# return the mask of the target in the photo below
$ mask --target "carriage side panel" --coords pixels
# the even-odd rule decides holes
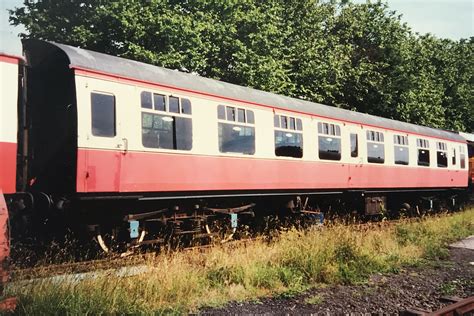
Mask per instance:
[[[0,87],[1,91],[0,96],[0,160],[2,165],[0,169],[0,189],[3,189],[4,193],[14,193],[16,188],[16,166],[17,144],[17,112],[18,90],[19,59],[17,58],[4,55],[0,55]]]

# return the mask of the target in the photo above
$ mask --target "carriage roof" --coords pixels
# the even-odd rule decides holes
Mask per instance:
[[[63,51],[69,59],[71,68],[79,68],[141,81],[178,88],[253,104],[263,105],[285,110],[350,122],[412,133],[456,141],[465,142],[465,139],[458,134],[448,131],[403,122],[348,110],[276,94],[195,75],[109,55],[57,43],[28,40],[42,43],[52,45]]]

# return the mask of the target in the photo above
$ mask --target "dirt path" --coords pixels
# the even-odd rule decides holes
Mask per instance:
[[[334,286],[323,288],[316,288],[292,298],[267,298],[261,299],[257,302],[231,303],[222,308],[201,310],[202,314],[290,314],[299,315],[303,314],[352,313],[398,313],[413,307],[421,308],[427,310],[436,310],[448,304],[440,301],[442,296],[456,296],[464,298],[474,295],[474,264],[474,249],[450,249],[450,256],[448,260],[432,262],[428,267],[412,268],[402,270],[398,274],[384,275],[374,275],[367,284],[352,286]]]

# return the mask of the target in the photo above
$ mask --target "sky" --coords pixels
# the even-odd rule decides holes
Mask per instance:
[[[407,23],[413,31],[421,34],[430,33],[441,38],[449,38],[455,40],[462,38],[468,38],[474,35],[474,0],[387,0],[389,8],[402,15],[402,21]],[[367,0],[353,0],[354,3],[365,3]]]
[[[411,27],[413,31],[421,34],[430,33],[441,38],[449,38],[455,40],[462,38],[468,38],[474,35],[474,0],[387,0],[390,9],[397,11],[397,13],[402,14],[402,21],[407,23]],[[15,46],[20,45],[16,35],[25,30],[21,27],[14,27],[8,24],[8,10],[22,5],[23,0],[0,0],[0,49],[6,47],[11,49]],[[368,0],[351,0],[356,3],[364,3]],[[39,0],[29,0],[32,1],[41,1]]]

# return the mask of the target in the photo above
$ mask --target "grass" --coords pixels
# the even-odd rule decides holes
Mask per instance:
[[[463,288],[473,288],[474,286],[474,280],[458,279],[459,280],[454,280],[442,283],[440,286],[440,290],[443,295],[451,296],[455,294],[456,294],[457,291],[463,291]]]
[[[442,283],[440,287],[440,290],[443,295],[451,295],[455,293],[457,285],[455,282],[456,281],[450,281],[448,282]]]
[[[319,295],[316,295],[309,297],[306,299],[305,298],[305,303],[312,305],[318,305],[324,302],[324,298]]]
[[[8,287],[6,295],[19,297],[19,303],[16,313],[22,315],[47,315],[146,314],[181,314],[195,312],[200,308],[208,306],[220,306],[229,301],[256,300],[265,296],[291,297],[312,287],[327,284],[354,284],[366,282],[372,273],[398,272],[402,267],[428,264],[428,260],[446,258],[448,243],[474,234],[474,209],[453,215],[444,215],[390,225],[376,224],[347,226],[338,224],[329,225],[323,229],[310,229],[306,231],[290,230],[283,233],[271,243],[260,241],[230,247],[216,246],[205,252],[191,251],[161,254],[149,260],[150,271],[142,275],[124,278],[106,276],[74,283],[70,282],[56,283],[50,280],[39,281],[22,287]],[[316,305],[323,300],[319,297],[312,297],[308,303]]]

